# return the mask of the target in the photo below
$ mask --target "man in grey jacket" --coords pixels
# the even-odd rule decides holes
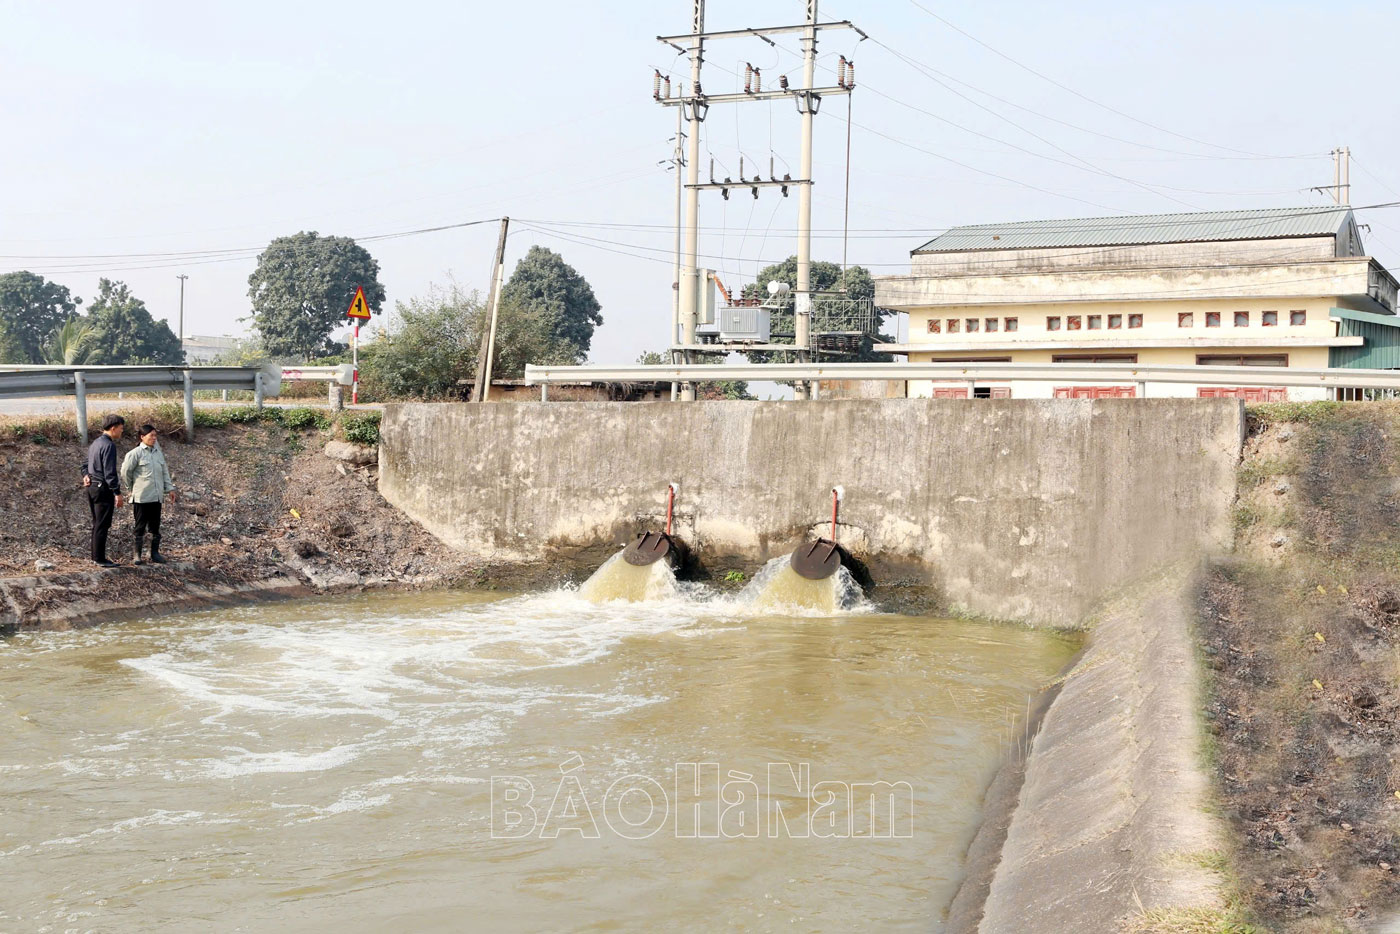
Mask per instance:
[[[122,437],[125,422],[121,415],[108,414],[102,422],[102,434],[90,445],[83,469],[83,486],[86,491],[92,516],[91,559],[101,567],[115,567],[119,565],[107,559],[106,546],[114,511],[123,505],[117,466],[117,441]]]
[[[163,452],[157,445],[158,431],[152,424],[143,424],[138,431],[139,444],[125,456],[120,472],[121,480],[130,493],[134,508],[134,563],[140,565],[144,559],[144,542],[147,531],[151,534],[150,562],[160,564],[166,563],[160,552],[162,499],[168,494],[174,502],[177,495]]]

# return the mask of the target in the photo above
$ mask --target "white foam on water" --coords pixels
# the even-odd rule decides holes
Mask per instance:
[[[346,765],[359,757],[361,747],[353,745],[342,745],[318,752],[304,753],[293,751],[284,751],[272,753],[255,753],[239,749],[233,757],[208,763],[208,773],[215,777],[228,778],[263,773],[294,773],[326,771]]]

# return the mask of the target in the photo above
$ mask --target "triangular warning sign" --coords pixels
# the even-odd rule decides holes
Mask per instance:
[[[356,293],[352,302],[347,312],[348,317],[357,319],[370,320],[371,314],[362,287],[357,287]]]

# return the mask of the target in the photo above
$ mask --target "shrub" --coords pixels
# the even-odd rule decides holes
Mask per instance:
[[[378,445],[380,437],[381,413],[377,411],[345,411],[339,421],[340,432],[344,440],[359,444]]]
[[[281,409],[264,409],[264,418],[270,413],[277,413],[272,417],[281,424],[288,428],[293,429],[313,428],[319,430],[326,430],[331,428],[333,424],[332,419],[325,413],[316,409],[305,407]]]

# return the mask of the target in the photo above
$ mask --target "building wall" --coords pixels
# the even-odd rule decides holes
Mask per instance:
[[[1335,296],[1319,297],[1292,296],[1272,299],[1163,300],[1131,302],[1067,303],[1050,301],[1022,305],[1012,309],[982,305],[962,305],[914,308],[909,313],[909,344],[927,344],[932,350],[951,345],[969,345],[967,350],[1011,344],[1031,346],[1048,341],[1082,343],[1085,347],[1144,340],[1208,342],[1215,346],[1229,346],[1224,342],[1242,339],[1254,341],[1267,337],[1328,339],[1336,335],[1336,326],[1329,318],[1330,309],[1339,303]],[[1289,324],[1289,314],[1296,309],[1306,312],[1306,324],[1297,327]],[[1274,327],[1262,326],[1262,312],[1277,311],[1280,324]],[[1214,312],[1222,315],[1220,328],[1205,327],[1206,314]],[[1249,327],[1235,327],[1234,312],[1249,312]],[[1193,326],[1185,329],[1178,324],[1179,313],[1193,314]],[[1070,316],[1083,318],[1082,328],[1072,332],[1066,325]],[[1109,315],[1122,315],[1123,327],[1114,330],[1108,327]],[[1090,315],[1102,317],[1103,329],[1087,329]],[[1061,318],[1061,330],[1049,331],[1046,319],[1053,316]],[[1129,315],[1143,315],[1141,328],[1129,328]],[[930,319],[939,322],[940,334],[928,332]],[[1006,331],[1006,322],[1013,317],[1018,322],[1016,331]],[[968,334],[967,320],[978,321],[978,331]],[[948,334],[948,321],[958,321],[958,333]],[[997,330],[989,333],[985,328],[989,319],[997,321]]]
[[[1009,271],[1050,271],[1074,268],[1185,266],[1197,264],[1214,265],[1267,262],[1295,262],[1328,259],[1337,256],[1338,245],[1334,236],[1222,242],[1177,243],[1105,247],[1067,247],[927,253],[913,253],[910,271],[917,276],[953,276]]]
[[[867,563],[876,582],[916,581],[939,589],[949,606],[992,616],[1061,625],[1078,625],[1103,596],[1163,564],[1226,546],[1243,428],[1243,406],[1230,400],[1113,402],[991,400],[972,405],[932,400],[891,399],[796,402],[598,403],[513,405],[397,404],[386,406],[382,428],[380,493],[449,544],[487,561],[546,561],[592,549],[602,555],[663,521],[666,483],[679,482],[675,529],[704,563],[742,561],[755,568],[828,527],[831,487],[845,486],[839,539]]]
[[[1172,298],[1197,300],[1216,299],[1249,300],[1260,298],[1280,299],[1305,294],[1316,296],[1365,295],[1376,290],[1377,267],[1367,256],[1309,261],[1230,265],[1219,265],[1074,268],[1048,270],[1011,268],[985,273],[956,276],[884,276],[876,278],[876,305],[909,312],[920,308],[970,305],[1015,307],[1050,302],[1118,302],[1126,304]],[[1387,273],[1383,278],[1393,284]]]

